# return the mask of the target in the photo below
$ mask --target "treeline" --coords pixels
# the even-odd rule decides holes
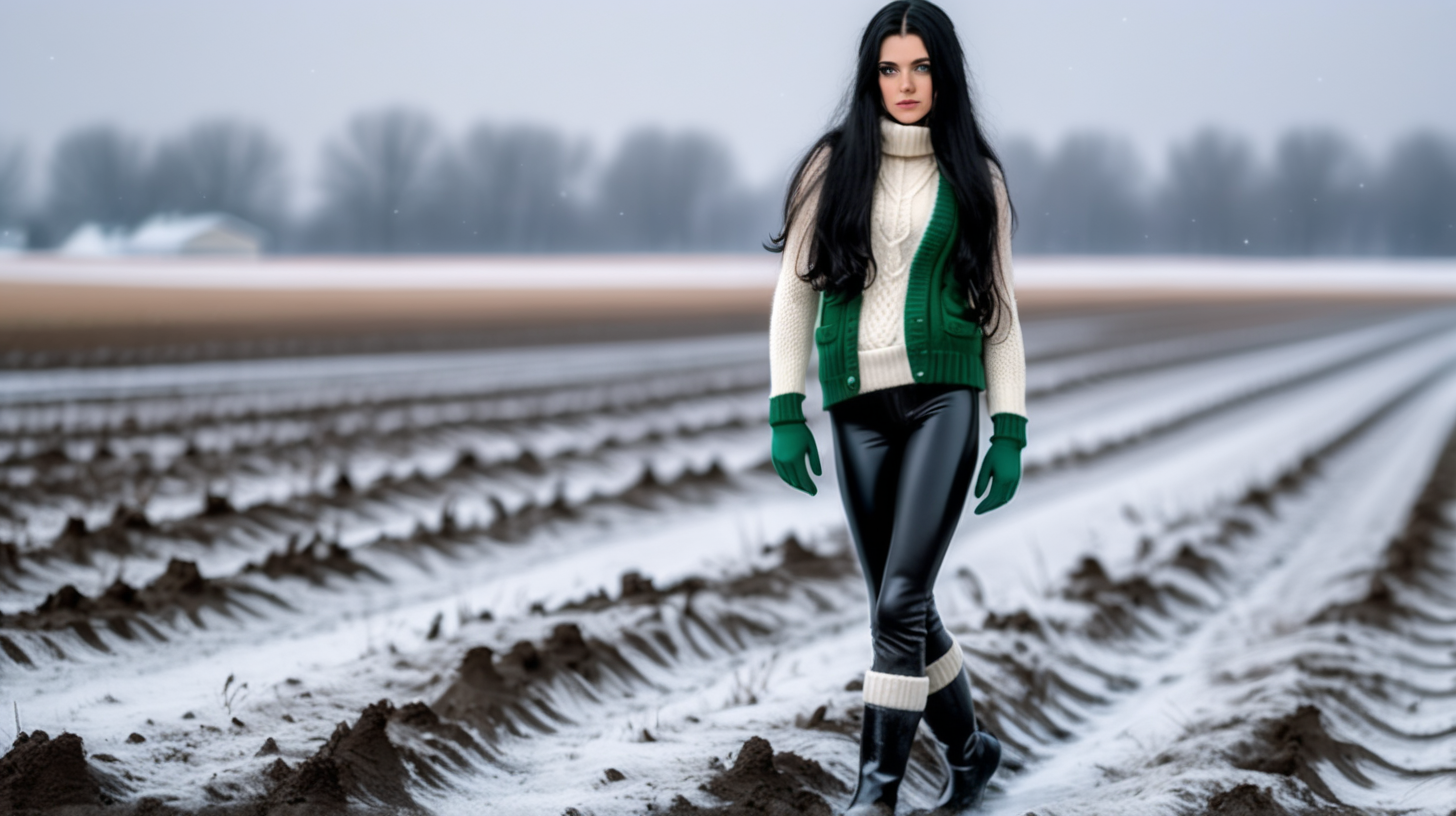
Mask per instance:
[[[479,124],[452,141],[423,112],[391,107],[354,116],[322,149],[314,206],[294,214],[285,149],[263,127],[236,120],[207,120],[152,146],[112,125],[93,125],[67,134],[55,145],[39,205],[26,208],[22,194],[24,158],[19,148],[0,145],[0,222],[25,228],[31,248],[56,247],[79,225],[90,221],[109,229],[133,227],[155,212],[228,212],[266,229],[272,252],[365,252],[752,251],[776,225],[778,191],[752,189],[742,182],[730,152],[719,140],[702,133],[643,128],[627,134],[613,154],[599,161],[589,144],[544,127]]]
[[[209,120],[152,144],[111,125],[93,125],[60,138],[41,177],[42,194],[25,196],[28,164],[20,147],[0,142],[0,227],[21,227],[33,249],[55,247],[83,222],[128,229],[155,212],[225,211],[265,228],[274,252],[754,251],[777,228],[783,190],[779,184],[756,189],[742,182],[729,149],[709,134],[644,128],[629,134],[610,155],[599,157],[589,142],[536,126],[480,124],[451,139],[424,113],[404,107],[360,113],[323,146],[308,211],[292,210],[294,186],[284,149],[263,127],[236,120]],[[1456,256],[1456,141],[1435,133],[1412,133],[1379,157],[1366,156],[1337,130],[1303,129],[1287,132],[1265,160],[1237,134],[1209,128],[1170,148],[1162,174],[1153,180],[1128,141],[1101,133],[1073,133],[1049,151],[1015,138],[1001,149],[1020,222],[1016,250],[1034,253],[1179,253],[1289,255],[1370,254]]]
[[[1183,253],[1245,255],[1456,255],[1456,142],[1435,133],[1417,132],[1399,140],[1378,160],[1365,155],[1337,130],[1316,128],[1290,130],[1278,140],[1269,158],[1260,162],[1249,140],[1211,127],[1170,148],[1160,180],[1150,181],[1128,141],[1092,132],[1069,135],[1052,151],[1042,151],[1026,139],[1011,140],[1001,153],[1019,220],[1016,250],[1037,253]]]

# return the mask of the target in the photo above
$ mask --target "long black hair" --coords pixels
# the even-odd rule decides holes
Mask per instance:
[[[884,38],[893,35],[919,35],[928,52],[934,98],[925,119],[939,171],[948,181],[957,201],[959,226],[951,259],[955,279],[973,296],[975,321],[988,328],[998,313],[1000,297],[994,284],[999,233],[995,191],[989,164],[1002,165],[979,127],[971,100],[965,56],[948,15],[928,0],[896,0],[878,10],[861,37],[855,79],[841,106],[842,117],[799,161],[785,198],[782,231],[764,247],[773,252],[784,252],[789,228],[803,201],[807,185],[821,184],[817,215],[809,248],[808,271],[800,276],[817,290],[849,294],[859,292],[872,281],[874,266],[870,242],[872,203],[881,154],[880,118],[887,116],[879,83],[880,48]],[[806,177],[823,149],[829,151],[826,170],[812,179]]]

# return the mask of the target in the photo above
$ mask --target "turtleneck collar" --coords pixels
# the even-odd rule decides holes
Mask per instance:
[[[880,126],[882,141],[882,152],[888,155],[900,157],[911,157],[931,155],[933,152],[929,127],[917,125],[904,125],[889,117],[881,117]]]

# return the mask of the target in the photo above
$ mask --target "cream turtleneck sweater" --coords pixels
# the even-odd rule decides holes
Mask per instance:
[[[881,118],[882,156],[872,203],[871,248],[877,269],[872,282],[864,291],[857,341],[862,393],[914,382],[903,335],[903,320],[909,268],[935,204],[939,175],[928,128]],[[770,327],[771,397],[786,393],[803,393],[820,295],[799,275],[806,270],[810,228],[817,210],[819,179],[827,162],[827,151],[819,152],[806,172],[804,205],[789,230],[773,304]],[[1013,288],[1008,199],[1000,172],[992,165],[1000,222],[1000,246],[997,276],[1003,306],[995,332],[986,337],[983,348],[989,414],[1012,413],[1025,417],[1024,353]]]

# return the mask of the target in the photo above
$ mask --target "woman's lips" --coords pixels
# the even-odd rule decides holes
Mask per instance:
[[[908,100],[906,101],[901,101],[896,103],[898,107],[911,107],[919,104],[919,100]]]

